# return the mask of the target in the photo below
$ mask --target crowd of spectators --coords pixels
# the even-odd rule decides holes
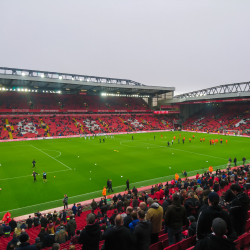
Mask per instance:
[[[196,236],[197,243],[193,249],[208,249],[209,244],[215,245],[213,249],[232,249],[236,249],[234,241],[245,232],[246,222],[248,218],[249,198],[246,192],[250,187],[250,178],[249,165],[244,165],[233,170],[229,166],[224,172],[218,169],[215,174],[206,171],[203,175],[197,174],[195,179],[188,178],[175,180],[169,183],[152,186],[148,191],[139,192],[135,187],[122,195],[114,195],[110,202],[104,196],[98,204],[93,198],[91,205],[92,211],[86,215],[86,226],[78,230],[75,219],[82,216],[82,209],[75,205],[71,208],[72,212],[70,218],[65,210],[59,213],[55,211],[46,215],[37,212],[34,218],[29,217],[24,223],[18,225],[13,219],[4,224],[0,224],[0,233],[10,238],[10,233],[14,232],[6,250],[15,249],[50,249],[60,249],[60,244],[70,241],[71,250],[76,244],[82,244],[82,249],[99,249],[100,240],[104,242],[101,249],[114,250],[118,249],[125,250],[149,250],[151,245],[159,242],[159,234],[163,227],[168,236],[170,246],[186,238]],[[41,230],[37,236],[35,244],[30,246],[28,229],[33,227],[41,226]],[[228,187],[226,192],[223,191]]]

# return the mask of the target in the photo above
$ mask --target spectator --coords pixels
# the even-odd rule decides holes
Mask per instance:
[[[56,222],[57,221],[58,213],[57,214],[56,210],[54,210],[53,217],[53,221]]]
[[[74,202],[74,206],[73,204],[72,209],[74,216],[76,216],[77,208]]]
[[[229,187],[231,188],[227,190],[225,196],[225,201],[229,203],[230,202],[232,202],[235,198],[235,196],[231,190],[235,184],[233,184]]]
[[[72,236],[74,236],[76,228],[76,226],[77,228],[76,223],[74,218],[71,214],[70,219],[67,224],[66,226],[66,230],[68,233],[69,240]]]
[[[22,229],[27,229],[27,226],[26,228],[25,222],[23,222],[20,227]]]
[[[61,229],[61,227],[64,227],[66,230],[66,228],[63,221],[60,221],[60,225],[56,227],[56,230],[54,231],[57,231]]]
[[[115,219],[118,214],[117,210],[114,210],[114,214],[110,217],[109,222],[110,220],[111,225],[115,225]]]
[[[217,250],[234,250],[238,249],[234,246],[237,244],[230,240],[226,237],[227,231],[227,224],[223,219],[219,218],[215,218],[212,222],[212,228],[213,234],[210,234],[203,239],[198,241],[193,249],[194,250],[212,250],[210,249]]]
[[[151,195],[154,195],[155,189],[152,185],[151,190]]]
[[[67,213],[65,209],[64,209],[60,216],[61,216],[61,221],[62,219],[65,224],[67,220]]]
[[[169,206],[167,208],[164,220],[165,224],[168,228],[169,245],[173,245],[175,242],[179,242],[182,238],[181,234],[182,230],[182,226],[185,225],[186,219],[186,212],[185,208],[181,203],[180,198],[178,194],[174,194],[173,197],[173,204]]]
[[[132,204],[133,206],[133,208],[137,208],[139,204],[139,202],[137,198],[136,197],[135,195],[133,198]]]
[[[74,245],[78,244],[79,237],[81,232],[80,230],[77,230],[75,235],[71,238],[70,243]]]
[[[55,242],[61,244],[66,242],[68,238],[68,233],[66,231],[64,226],[62,226],[56,231],[55,236]]]
[[[40,239],[40,241],[44,243],[44,240],[46,235],[45,228],[43,227],[41,227],[41,231],[39,232],[38,236]]]
[[[131,215],[132,221],[129,225],[130,230],[133,232],[135,227],[139,221],[139,219],[137,217],[137,213],[136,212],[132,212]]]
[[[42,249],[43,245],[43,241],[42,243],[39,237],[38,236],[35,240],[35,243],[33,245],[37,246],[37,244],[40,244]]]
[[[116,249],[123,250],[129,250],[133,249],[136,243],[136,238],[131,232],[129,229],[123,226],[123,220],[121,216],[122,215],[117,215],[116,219],[115,220],[115,226],[110,228],[105,231],[103,235],[103,239],[105,239],[105,249],[112,250],[118,250]]]
[[[29,240],[30,242],[30,239],[28,235],[29,234],[24,233],[26,234],[21,234],[20,237],[20,241],[21,243],[18,248],[14,249],[17,250],[37,250],[37,247],[33,245],[30,245]]]
[[[14,219],[13,217],[9,223],[10,228],[11,226],[11,232],[13,232],[17,226],[17,224],[15,220]]]
[[[194,199],[194,194],[191,190],[188,194],[188,197],[185,202],[184,205],[185,208],[187,213],[187,216],[191,216],[191,215],[195,217],[197,220],[198,216],[198,212],[200,207],[200,205],[199,201],[195,198]]]
[[[8,243],[6,250],[10,250],[10,247],[12,244],[15,248],[16,247],[18,242],[19,242],[19,239],[17,238],[15,233],[14,232],[12,240]]]
[[[163,208],[157,203],[155,201],[154,203],[152,198],[148,198],[147,201],[148,205],[149,203],[149,208],[146,217],[146,219],[150,221],[152,226],[151,239],[151,244],[158,242],[159,238],[158,239],[158,234],[161,230],[162,225],[163,213]]]
[[[11,228],[7,222],[5,225],[4,223],[4,230],[5,238],[9,237],[11,232]]]
[[[150,244],[151,226],[151,222],[145,219],[145,213],[143,210],[139,210],[137,214],[138,216],[139,221],[135,227],[133,232],[136,237],[137,240],[135,250],[149,250]]]
[[[29,215],[29,217],[26,221],[27,226],[28,224],[28,229],[32,228],[33,221],[31,217],[31,215]]]
[[[184,205],[185,199],[186,201],[187,191],[185,189],[181,189],[180,192],[180,197],[181,205]]]
[[[197,225],[196,220],[194,216],[191,216],[187,218],[189,222],[188,231],[188,237],[192,237],[192,236],[196,235],[196,229]]]
[[[46,217],[43,215],[41,219],[41,227],[47,228],[48,221]]]
[[[129,225],[132,221],[131,213],[133,212],[133,208],[130,206],[128,206],[126,210],[127,215],[124,219],[123,225],[124,227],[129,228]]]
[[[60,250],[60,245],[58,243],[54,243],[52,246],[52,249],[50,250]]]
[[[216,218],[220,218],[222,219],[226,222],[228,231],[226,236],[230,237],[233,231],[231,222],[228,213],[221,208],[218,204],[219,204],[219,196],[216,192],[211,192],[208,196],[208,201],[209,207],[201,212],[199,215],[197,223],[197,239],[199,240],[204,239],[207,235],[211,233],[212,221]]]
[[[214,192],[218,192],[220,188],[219,183],[220,182],[215,181],[213,188]]]
[[[52,220],[50,220],[48,226],[47,225],[47,230],[49,230],[49,228],[54,235],[55,233],[55,228],[54,224]]]
[[[78,216],[80,217],[80,216],[82,212],[82,208],[81,204],[78,204],[77,209]]]
[[[3,227],[2,222],[0,222],[0,236],[4,235],[4,225]]]
[[[199,212],[199,213],[208,207],[209,207],[208,201],[208,197],[209,193],[210,193],[212,192],[208,189],[205,189],[203,192],[203,200],[202,204],[204,204],[200,207]]]
[[[93,199],[91,204],[91,208],[94,210],[97,209],[97,204],[95,200]]]
[[[39,224],[39,219],[37,215],[36,215],[33,220],[34,224],[34,227],[37,227]]]
[[[106,214],[108,209],[107,205],[105,203],[101,208],[102,217],[104,217],[104,214]]]
[[[123,212],[123,203],[121,199],[119,198],[118,202],[117,203],[117,208],[119,214],[122,210]]]
[[[52,247],[53,243],[54,245],[55,238],[55,234],[52,233],[50,229],[48,229],[47,234],[44,239],[44,247]]]
[[[141,202],[139,206],[141,210],[143,210],[145,214],[147,213],[148,209],[148,208],[145,202]]]
[[[99,225],[95,223],[95,218],[93,214],[88,214],[86,220],[87,224],[86,226],[81,232],[78,242],[81,244],[83,244],[82,249],[83,250],[99,250],[99,242],[101,239],[101,229]]]
[[[130,204],[130,202],[126,197],[123,203],[124,209],[125,212],[127,208]]]
[[[231,219],[233,228],[234,230],[237,234],[239,236],[245,232],[245,228],[246,222],[248,218],[249,200],[249,199],[248,195],[243,192],[239,185],[233,185],[231,189],[232,193],[235,195],[235,199],[231,202],[229,211],[229,215]]]

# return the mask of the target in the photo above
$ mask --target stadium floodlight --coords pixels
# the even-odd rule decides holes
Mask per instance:
[[[45,92],[48,93],[48,91]]]
[[[72,80],[75,80],[73,76],[72,75]]]
[[[44,78],[44,74],[41,74],[41,77]]]
[[[26,92],[29,90],[27,89],[23,90]]]
[[[25,76],[25,74],[26,73],[22,72],[22,76]]]
[[[62,80],[62,76],[60,74],[59,79]]]
[[[37,92],[37,90],[34,91]]]

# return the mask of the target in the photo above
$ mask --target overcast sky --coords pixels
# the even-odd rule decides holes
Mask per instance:
[[[19,1],[0,0],[1,13],[0,18],[0,66],[81,74],[131,79],[147,85],[164,86],[174,86],[177,94],[223,84],[246,81],[250,81],[250,0],[211,0],[207,1],[197,0],[70,0],[41,0]]]

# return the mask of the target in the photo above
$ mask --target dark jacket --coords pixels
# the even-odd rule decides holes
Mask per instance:
[[[189,225],[188,230],[188,237],[191,237],[197,234],[196,233],[197,222],[193,222]]]
[[[166,226],[167,226],[173,229],[177,229],[181,228],[185,224],[187,216],[186,214],[186,210],[184,206],[177,203],[169,206],[168,206],[166,211],[164,221]]]
[[[124,211],[126,211],[126,208],[130,205],[130,201],[126,200],[125,200],[123,204],[124,206]]]
[[[162,204],[163,210],[165,215],[165,213],[167,208],[170,204],[170,201],[167,199],[166,198]]]
[[[187,216],[193,215],[192,216],[196,217],[197,220],[198,214],[198,210],[199,212],[200,205],[199,201],[195,198],[189,198],[185,201],[184,206],[186,210],[187,214]]]
[[[19,239],[17,237],[13,237],[12,239],[8,244],[6,250],[9,250],[11,245],[14,245],[16,247],[18,241],[19,243]]]
[[[151,195],[154,195],[154,192],[155,190],[153,186],[151,189]]]
[[[237,244],[227,238],[225,238],[211,234],[209,235],[203,239],[198,241],[195,246],[192,250],[235,250],[238,249],[234,246]]]
[[[248,195],[242,192],[242,193],[237,194],[235,199],[232,202],[229,211],[229,215],[232,222],[233,229],[234,229],[238,236],[244,233],[245,232],[245,228],[246,222],[248,218],[249,200],[249,199]]]
[[[208,198],[204,199],[204,200],[202,204],[204,204],[200,207],[199,212],[199,213],[203,211],[204,210],[209,207],[208,200]]]
[[[88,225],[82,230],[79,238],[78,241],[81,244],[83,244],[82,249],[83,250],[99,250],[99,242],[101,239],[101,229],[99,225],[100,224],[91,224],[93,225]]]
[[[11,227],[11,231],[15,231],[14,230],[17,226],[17,225],[16,221],[12,220],[9,222],[9,226]]]
[[[44,242],[45,237],[47,233],[46,232],[46,231],[42,232],[39,232],[38,237],[39,237],[41,242]]]
[[[38,217],[34,217],[34,227],[38,226],[39,224],[39,218]]]
[[[167,197],[169,194],[169,190],[170,189],[166,188],[165,187],[164,192],[165,197]]]
[[[41,227],[42,227],[46,228],[48,223],[48,221],[46,217],[42,217],[41,220]]]
[[[75,234],[76,226],[77,228],[76,223],[74,219],[70,219],[72,220],[69,220],[66,226],[66,230],[69,234],[70,235],[74,235]]]
[[[226,202],[230,202],[234,200],[235,199],[235,195],[232,193],[231,189],[228,189],[226,192],[225,196],[225,200]]]
[[[31,244],[27,242],[23,242],[25,243],[21,243],[19,247],[14,250],[37,250],[37,247],[33,245],[29,245]]]
[[[28,224],[28,228],[31,228],[33,223],[33,220],[30,218],[29,217],[26,221],[27,226]]]
[[[136,199],[135,198],[132,202],[133,208],[138,207],[139,203],[140,202]]]
[[[53,234],[47,234],[44,239],[44,247],[52,247],[53,243],[54,245],[55,235]]]
[[[197,223],[197,236],[198,240],[205,238],[206,236],[212,232],[211,229],[213,220],[218,217],[222,219],[226,222],[227,226],[227,230],[228,230],[227,234],[228,238],[232,233],[233,231],[232,226],[228,213],[225,211],[219,206],[209,206],[209,207],[202,211],[199,215]]]
[[[108,205],[103,205],[101,208],[101,212],[103,216],[106,214],[107,214],[108,207],[106,206]]]
[[[123,203],[120,199],[117,204],[117,208],[119,212],[120,211],[123,209]]]
[[[135,250],[149,250],[150,244],[150,237],[152,228],[151,226],[151,222],[147,220],[143,220],[145,221],[139,221],[135,227],[133,232],[136,237],[137,240]]]
[[[129,250],[133,249],[136,243],[136,238],[129,229],[124,227],[125,226],[113,226],[115,227],[111,227],[105,231],[103,235],[103,239],[105,239],[105,249],[112,250],[118,250],[116,249],[123,250]]]
[[[214,192],[218,192],[219,190],[219,184],[214,184],[213,188]]]
[[[97,203],[94,201],[92,201],[91,205],[92,209],[96,210],[95,209],[97,208]]]
[[[131,215],[130,214],[126,214],[128,215],[124,218],[123,222],[123,226],[127,228],[129,228],[129,225],[132,221]]]

